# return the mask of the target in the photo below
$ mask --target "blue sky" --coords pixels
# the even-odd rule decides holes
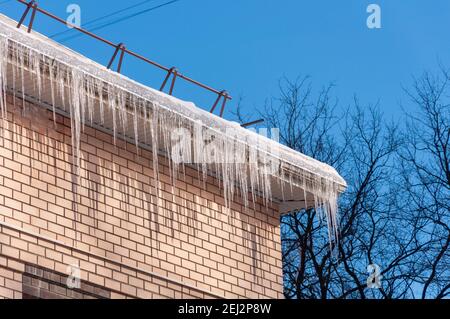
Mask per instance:
[[[310,75],[317,88],[332,81],[337,85],[335,93],[344,106],[350,102],[355,93],[363,103],[374,103],[379,100],[385,114],[395,118],[401,115],[399,103],[406,100],[401,88],[411,83],[411,77],[424,71],[437,69],[438,60],[450,68],[450,43],[448,35],[450,28],[450,1],[446,0],[385,0],[347,0],[343,1],[327,0],[304,1],[300,0],[182,0],[171,5],[95,32],[115,42],[124,42],[130,49],[168,66],[177,66],[183,73],[218,89],[227,89],[234,97],[243,96],[247,112],[251,112],[262,105],[265,99],[277,94],[278,80],[284,75],[294,78],[300,75]],[[39,0],[40,6],[62,17],[67,17],[66,8],[68,4],[77,3],[82,8],[82,23],[142,1]],[[150,86],[159,87],[164,75],[151,67],[131,58],[126,58],[122,73]],[[80,37],[63,43],[103,64],[107,64],[113,49],[85,37]],[[176,96],[196,102],[198,106],[208,109],[216,97],[190,86],[183,85],[179,82],[175,91]],[[369,30],[366,25],[367,14],[366,9],[371,2],[380,5],[382,12],[382,28],[378,30]],[[48,36],[66,28],[40,16],[36,20],[36,29]],[[1,12],[15,19],[19,18],[24,8],[14,0],[0,6]],[[154,0],[129,12],[134,12],[162,3],[168,0]],[[228,105],[228,110],[235,108],[235,100]]]

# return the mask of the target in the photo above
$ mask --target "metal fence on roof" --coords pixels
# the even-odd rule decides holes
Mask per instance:
[[[169,96],[173,94],[174,89],[177,79],[179,78],[200,87],[217,95],[217,97],[210,111],[212,114],[220,104],[220,116],[223,117],[227,101],[233,98],[224,90],[220,91],[213,88],[180,73],[177,68],[173,67],[169,68],[147,58],[137,53],[126,48],[126,46],[122,43],[116,44],[89,31],[72,24],[57,16],[39,7],[36,1],[34,0],[28,2],[24,0],[16,0],[27,6],[17,26],[19,28],[20,28],[31,11],[31,16],[29,22],[27,31],[30,33],[32,30],[36,15],[38,12],[84,34],[115,48],[114,53],[109,62],[106,68],[110,69],[119,54],[119,59],[117,67],[117,72],[120,73],[122,69],[123,61],[125,54],[131,55],[136,58],[167,72],[167,74],[159,90],[163,92],[170,79],[170,86],[168,92]]]

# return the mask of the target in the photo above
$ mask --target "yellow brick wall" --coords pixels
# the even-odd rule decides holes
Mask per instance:
[[[6,257],[0,255],[0,299],[22,299],[22,279],[23,265],[12,260],[9,261],[9,267],[8,265],[8,261]]]
[[[70,119],[58,115],[55,126],[52,112],[28,103],[24,110],[20,101],[8,96],[8,121],[0,138],[0,298],[21,298],[21,275],[26,264],[35,265],[66,274],[68,265],[77,264],[81,267],[82,280],[110,289],[112,298],[218,298],[282,298],[282,277],[279,217],[277,205],[273,204],[268,208],[260,202],[246,209],[240,199],[233,202],[230,213],[226,212],[218,180],[209,177],[205,189],[198,179],[198,172],[188,167],[172,185],[167,161],[160,156],[160,197],[156,195],[151,153],[120,140],[114,145],[112,135],[86,126],[82,139],[82,168],[80,182],[75,189],[76,177],[72,168]]]

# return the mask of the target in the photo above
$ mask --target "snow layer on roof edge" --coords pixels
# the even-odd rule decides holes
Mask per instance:
[[[194,132],[197,122],[205,129],[222,133],[218,143],[220,150],[219,156],[223,164],[230,158],[234,159],[240,154],[255,154],[252,150],[254,145],[262,146],[262,156],[278,159],[280,164],[287,163],[299,169],[303,178],[300,183],[303,188],[315,195],[315,207],[325,207],[331,233],[335,233],[337,208],[337,197],[345,182],[332,167],[301,154],[252,132],[200,109],[191,103],[185,102],[137,83],[102,66],[40,35],[26,33],[15,28],[12,24],[0,21],[0,33],[2,34],[0,70],[1,79],[6,79],[8,52],[12,45],[17,53],[16,59],[21,65],[27,60],[30,68],[34,70],[34,75],[40,91],[40,80],[44,71],[40,66],[41,62],[57,62],[57,69],[48,68],[53,81],[60,84],[51,90],[59,90],[59,95],[64,96],[68,93],[72,125],[72,144],[76,167],[80,167],[79,163],[80,159],[79,151],[81,129],[92,110],[90,108],[93,104],[90,100],[97,86],[106,87],[109,96],[102,104],[114,111],[114,133],[116,125],[124,125],[125,99],[131,99],[134,109],[139,110],[149,102],[153,111],[149,119],[149,128],[152,139],[153,155],[157,153],[160,144],[166,145],[166,154],[171,154],[171,132],[186,126],[191,126]],[[254,164],[244,165],[219,165],[215,168],[221,173],[225,202],[229,203],[239,191],[247,206],[246,190],[251,189],[254,197],[256,188],[260,190],[264,199],[271,200],[271,176],[278,176],[280,180],[293,180],[293,173],[285,171],[281,164],[278,172],[267,172]],[[236,134],[234,141],[229,135],[229,128]],[[175,161],[171,164],[173,171],[177,171],[178,165]],[[1,110],[4,116],[6,105],[2,99]],[[2,88],[5,93],[7,84],[2,80]],[[70,71],[59,68],[59,64],[66,66]],[[70,92],[64,92],[64,86],[70,87]],[[205,167],[200,167],[204,175],[206,171]],[[164,143],[158,143],[159,135]],[[206,153],[200,149],[195,153]],[[154,155],[154,165],[158,163]],[[203,158],[207,163],[210,158]],[[250,177],[247,181],[247,172]]]
[[[183,101],[159,91],[152,89],[122,75],[110,70],[99,64],[49,39],[42,35],[34,33],[29,34],[21,30],[16,29],[10,19],[0,15],[0,30],[5,36],[29,47],[38,52],[53,58],[70,66],[75,66],[82,71],[118,87],[148,101],[156,102],[162,107],[174,111],[195,121],[200,121],[207,126],[226,134],[226,129],[236,129],[244,136],[257,134],[249,130],[245,129],[235,125],[235,123],[226,120],[197,107],[191,102]],[[347,182],[338,174],[334,168],[330,166],[275,142],[267,138],[267,143],[275,144],[279,151],[281,160],[299,168],[333,181],[345,187]],[[11,23],[6,24],[3,20],[7,20]]]

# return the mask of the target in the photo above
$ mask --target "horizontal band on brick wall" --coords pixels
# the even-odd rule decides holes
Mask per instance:
[[[105,257],[74,247],[63,242],[36,233],[4,222],[0,221],[0,229],[3,227],[17,232],[22,233],[47,242],[60,246],[79,253],[100,259],[107,262],[115,264],[121,267],[127,268],[131,270],[175,284],[181,286],[203,293],[215,298],[224,299],[224,296],[219,295],[214,293],[179,281],[160,275],[156,273],[150,272],[118,262],[112,259]]]

